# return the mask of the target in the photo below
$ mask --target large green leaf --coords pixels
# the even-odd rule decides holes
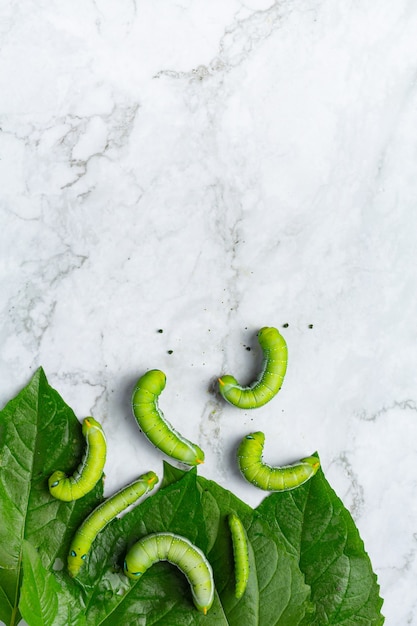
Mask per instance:
[[[183,575],[172,564],[158,563],[151,568],[136,582],[129,581],[122,572],[124,556],[131,545],[141,537],[154,532],[170,531],[185,536],[205,552],[207,547],[204,518],[194,471],[183,474],[181,480],[169,484],[150,496],[122,518],[115,520],[96,538],[87,563],[79,578],[81,584],[88,590],[86,598],[87,610],[87,623],[96,625],[133,624],[188,625],[207,624],[220,625],[227,624],[217,597],[210,612],[210,620],[197,611],[192,601],[189,585]]]
[[[81,500],[70,504],[58,501],[48,493],[47,478],[56,469],[72,472],[82,456],[85,443],[78,420],[56,391],[49,386],[43,370],[39,368],[30,382],[0,413],[0,597],[8,600],[1,603],[0,617],[8,625],[13,626],[19,622],[18,602],[22,573],[22,549],[25,538],[38,549],[44,566],[48,568],[65,558],[68,545],[75,528],[96,503],[102,492],[102,484],[98,485],[93,492]]]
[[[165,464],[164,486],[120,520],[115,520],[96,538],[85,567],[78,578],[85,591],[87,622],[94,625],[129,624],[191,625],[200,624],[215,626],[223,624],[253,626],[296,626],[312,608],[308,599],[310,591],[298,566],[298,562],[281,537],[272,532],[267,522],[234,495],[213,482],[197,476],[195,470],[184,472]],[[174,532],[187,537],[204,551],[213,567],[216,591],[214,604],[206,617],[197,612],[192,602],[189,586],[184,577],[172,565],[161,563],[154,566],[136,583],[127,580],[121,571],[125,552],[140,537],[158,531]],[[245,525],[250,543],[250,578],[246,592],[239,601],[234,596],[235,578],[232,544],[226,516],[232,512],[237,513]]]
[[[209,553],[209,557],[214,569],[217,589],[230,624],[238,624],[245,623],[245,626],[296,626],[306,614],[311,613],[310,591],[299,568],[297,560],[287,546],[280,533],[274,533],[264,519],[229,491],[224,489],[214,482],[198,477],[198,483],[202,490],[206,523],[209,536],[216,537],[213,546]],[[250,576],[246,592],[239,602],[234,596],[235,578],[232,544],[227,518],[231,512],[236,513],[240,518],[246,530],[250,546]]]
[[[301,570],[305,575],[305,580],[312,588],[312,599],[316,606],[316,614],[305,623],[312,626],[332,625],[337,626],[381,626],[385,621],[380,612],[382,601],[379,595],[379,587],[369,559],[352,517],[325,478],[323,473],[320,469],[315,477],[300,487],[292,491],[271,494],[261,504],[257,510],[276,533],[282,533],[293,552],[297,556]]]
[[[79,602],[75,602],[67,580],[63,585],[56,575],[48,570],[43,566],[37,550],[28,541],[23,542],[23,568],[24,572],[19,607],[23,617],[32,626],[84,626],[86,623],[84,615],[83,605]]]
[[[197,470],[182,471],[166,463],[160,487],[121,519],[115,519],[96,537],[84,566],[75,580],[69,577],[64,567],[70,542],[77,527],[101,498],[102,484],[84,498],[74,503],[59,502],[49,495],[47,477],[57,468],[72,472],[79,462],[85,446],[80,424],[71,410],[49,385],[41,368],[26,388],[0,412],[0,621],[12,626],[20,621],[19,607],[29,626],[113,626],[117,624],[133,626],[235,626],[380,626],[383,622],[378,586],[362,542],[352,519],[325,479],[321,470],[314,478],[295,490],[269,495],[255,511],[231,493],[215,483],[197,475]],[[130,581],[123,573],[123,560],[128,549],[140,537],[159,530],[182,534],[203,550],[213,567],[216,591],[213,606],[205,617],[193,605],[189,585],[184,576],[170,563],[156,563],[137,581]],[[235,577],[232,544],[227,518],[230,512],[237,513],[243,522],[249,541],[250,576],[245,594],[238,600],[234,596]]]

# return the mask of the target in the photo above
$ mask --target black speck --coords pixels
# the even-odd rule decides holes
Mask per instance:
[[[163,333],[163,329],[158,329],[157,333],[158,332],[159,333]]]
[[[247,346],[246,349],[248,351],[252,350],[251,349],[251,347]]]
[[[310,329],[314,328],[313,327],[313,324],[309,324],[308,327]]]
[[[287,323],[285,323],[281,326],[284,328],[288,328],[289,326],[289,324]]]
[[[173,350],[168,350],[167,353],[171,355],[172,353],[173,355]]]

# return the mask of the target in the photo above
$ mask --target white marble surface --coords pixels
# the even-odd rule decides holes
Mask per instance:
[[[40,364],[49,380],[81,418],[92,413],[105,427],[109,443],[106,489],[109,493],[145,470],[162,471],[162,457],[141,435],[130,413],[130,394],[136,378],[151,367],[166,371],[168,383],[160,404],[171,423],[207,451],[201,473],[228,487],[253,506],[263,497],[240,478],[233,462],[237,440],[252,429],[267,433],[266,457],[270,463],[290,462],[318,449],[328,479],[354,516],[380,581],[387,625],[417,625],[417,215],[417,5],[409,0],[348,2],[330,0],[162,1],[3,0],[0,4],[0,169],[1,249],[0,406],[23,387]],[[285,325],[290,361],[283,389],[272,403],[254,412],[237,412],[209,392],[213,378],[227,370],[243,380],[255,372],[259,354],[244,349],[256,345],[255,331],[263,325]]]

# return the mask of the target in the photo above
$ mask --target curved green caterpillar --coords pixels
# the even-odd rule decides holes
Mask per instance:
[[[279,467],[272,467],[261,462],[265,439],[264,433],[260,432],[255,432],[244,437],[241,442],[238,449],[237,455],[239,467],[242,474],[249,482],[262,489],[274,491],[284,491],[294,489],[308,480],[317,472],[320,466],[320,460],[315,456],[305,457],[295,464]]]
[[[91,491],[102,476],[104,466],[106,458],[106,440],[104,432],[101,425],[93,417],[88,417],[83,420],[82,432],[86,439],[86,450],[81,463],[73,475],[68,477],[64,472],[57,470],[49,477],[48,484],[50,493],[57,499],[68,502],[79,499]]]
[[[132,546],[126,556],[124,564],[124,572],[130,578],[136,580],[141,576],[155,563],[161,561],[167,561],[179,568],[186,577],[190,585],[194,604],[199,611],[206,614],[212,605],[214,597],[214,582],[212,569],[210,564],[201,550],[190,542],[187,538],[167,532],[162,532],[145,536]]]
[[[199,447],[180,435],[167,421],[158,406],[158,397],[165,387],[166,377],[162,371],[154,369],[147,372],[139,379],[134,390],[132,400],[132,409],[139,426],[149,441],[167,455],[189,465],[196,465],[204,462],[204,452]]]
[[[94,540],[97,535],[109,522],[130,505],[132,504],[148,491],[152,490],[158,481],[157,475],[151,471],[141,476],[135,481],[126,487],[122,489],[98,506],[83,522],[75,534],[71,543],[67,561],[68,565],[68,571],[71,577],[76,576],[84,562]]]
[[[287,365],[287,346],[285,340],[276,328],[270,327],[262,327],[258,333],[258,341],[263,351],[264,357],[261,372],[253,383],[245,387],[241,386],[233,376],[225,375],[218,379],[220,393],[226,401],[239,408],[248,409],[257,408],[269,402],[278,392],[281,388],[286,371]]]
[[[228,521],[232,539],[235,568],[235,576],[236,580],[235,593],[236,598],[240,599],[243,595],[246,589],[249,577],[249,559],[247,538],[245,530],[239,517],[235,514],[230,514],[228,517]]]

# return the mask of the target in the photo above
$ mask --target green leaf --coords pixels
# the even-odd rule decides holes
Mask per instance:
[[[245,626],[296,626],[307,613],[311,612],[311,605],[309,601],[310,589],[305,583],[297,561],[279,533],[273,533],[265,520],[229,491],[212,482],[198,476],[198,483],[202,490],[207,531],[210,537],[217,536],[208,556],[214,570],[217,591],[230,624],[245,624]],[[227,517],[232,511],[240,517],[246,530],[250,546],[249,554],[250,574],[248,585],[244,595],[239,601],[234,596],[235,578],[232,544]]]
[[[193,467],[187,470],[183,470],[178,468],[171,465],[166,461],[163,461],[163,478],[161,482],[161,487],[165,487],[181,479],[187,472],[196,473],[196,467]]]
[[[197,476],[196,472],[173,470],[166,463],[165,470],[169,480],[161,481],[165,485],[120,520],[115,520],[96,538],[86,563],[79,576],[79,581],[86,592],[86,607],[87,623],[96,625],[129,624],[188,625],[203,624],[207,626],[228,625],[296,626],[311,609],[309,598],[310,591],[299,568],[297,560],[281,537],[274,535],[267,522],[233,494],[213,482]],[[142,536],[159,531],[174,532],[187,537],[204,551],[213,567],[216,591],[214,603],[207,616],[201,615],[194,607],[187,581],[172,564],[160,563],[152,566],[138,582],[132,583],[121,573],[124,556],[133,543]],[[239,601],[234,596],[235,579],[232,543],[226,517],[231,512],[237,513],[244,523],[250,542],[250,578],[246,592]]]
[[[101,499],[102,482],[86,497],[74,503],[63,503],[50,496],[46,481],[53,470],[60,469],[72,473],[80,461],[85,447],[80,424],[72,411],[48,384],[43,370],[39,369],[30,382],[0,413],[0,619],[8,626],[19,624],[21,611],[29,626],[113,626],[117,624],[133,626],[241,626],[379,626],[383,624],[379,588],[368,557],[351,516],[328,484],[320,470],[315,477],[296,490],[269,495],[255,511],[231,493],[215,483],[199,476],[195,468],[185,471],[165,464],[161,487],[123,517],[112,521],[96,538],[78,577],[74,580],[68,576],[65,565],[72,536],[80,524]],[[123,575],[123,561],[128,548],[142,536],[159,531],[173,532],[185,536],[202,549],[212,564],[216,588],[214,602],[206,617],[194,607],[188,582],[178,570],[169,563],[156,563],[136,582]],[[227,517],[232,511],[239,516],[248,535],[250,574],[246,592],[239,601],[234,596],[235,576],[232,543]]]
[[[326,480],[321,469],[314,478],[292,491],[270,494],[256,510],[269,522],[271,528],[277,533],[282,533],[294,555],[298,558],[301,570],[305,575],[306,583],[310,585],[312,590],[312,599],[316,606],[315,616],[305,623],[311,626],[333,625],[342,626],[381,626],[385,621],[380,612],[382,601],[379,595],[379,587],[369,559],[358,531],[351,516]]]
[[[14,600],[14,595],[16,588],[14,577],[10,577],[10,573],[9,570],[4,570],[0,569],[0,617],[1,623],[10,624],[17,624],[20,619],[20,614],[18,610],[17,604]]]
[[[192,601],[189,585],[184,576],[171,564],[159,563],[150,568],[139,582],[132,582],[122,572],[123,560],[128,549],[141,537],[154,532],[170,531],[185,536],[205,552],[207,548],[207,539],[203,514],[195,472],[185,472],[180,479],[160,489],[120,519],[113,520],[97,537],[90,552],[86,565],[81,571],[79,581],[86,590],[87,622],[95,625],[132,624],[208,624],[207,618],[197,611]],[[220,608],[216,608],[220,618],[214,618],[213,624],[226,624]],[[214,617],[217,599],[209,614]]]
[[[19,607],[23,618],[32,626],[82,626],[86,623],[83,614],[83,606],[79,603],[75,603],[66,581],[59,581],[56,575],[43,567],[41,560],[37,551],[28,541],[23,542],[23,579]]]
[[[64,561],[72,534],[85,516],[97,502],[102,493],[102,480],[91,493],[77,502],[69,503],[60,502],[49,494],[47,478],[56,469],[72,472],[80,462],[85,446],[80,424],[73,412],[65,403],[56,391],[49,386],[43,370],[39,368],[30,382],[0,413],[0,597],[7,597],[7,602],[2,603],[0,617],[8,625],[13,626],[19,622],[18,602],[22,573],[22,550],[24,538],[29,540],[39,551],[43,565],[48,568],[52,567],[56,560]]]

